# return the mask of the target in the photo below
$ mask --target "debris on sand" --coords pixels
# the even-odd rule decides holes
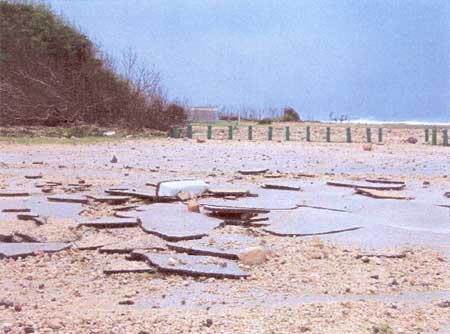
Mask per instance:
[[[243,175],[259,175],[267,173],[270,170],[268,169],[241,169],[243,170],[238,170],[238,174],[239,173]]]
[[[300,184],[295,182],[279,182],[275,183],[265,183],[260,187],[267,189],[285,190],[296,191],[300,191],[301,189]]]
[[[406,142],[412,144],[416,144],[418,141],[418,139],[414,137],[411,137],[407,138]]]
[[[385,191],[372,189],[362,188],[355,188],[355,193],[358,194],[378,199],[390,199],[407,200],[411,200],[415,198],[407,196],[406,196],[399,193],[400,192],[392,191]]]
[[[405,258],[407,253],[406,251],[400,252],[391,252],[386,251],[382,252],[368,252],[360,254],[359,254],[354,258],[359,259],[365,257],[371,258],[369,257],[386,258],[390,258],[392,259],[397,258],[395,259]]]
[[[371,144],[363,144],[362,148],[363,148],[364,151],[372,151],[373,147],[373,145]]]
[[[249,276],[246,272],[239,268],[235,261],[207,256],[197,256],[185,254],[167,254],[145,253],[138,253],[141,257],[141,258],[151,265],[157,268],[160,272],[192,276],[199,276],[219,278],[229,278],[234,279],[245,278]]]
[[[25,175],[25,178],[28,179],[40,179],[44,176],[40,173],[39,174],[35,174]]]

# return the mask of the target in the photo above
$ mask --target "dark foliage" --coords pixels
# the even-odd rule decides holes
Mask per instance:
[[[297,112],[291,107],[287,107],[284,109],[283,120],[283,121],[290,122],[296,122],[300,121],[300,118]]]
[[[161,93],[160,81],[158,73],[136,66],[135,54],[127,53],[124,63],[123,75],[119,75],[113,63],[105,57],[101,56],[100,52],[86,36],[57,16],[45,5],[0,0],[0,125],[34,125],[53,126],[83,124],[111,125],[135,128],[144,128],[167,129],[174,122],[182,122],[184,109],[173,105],[167,105]]]

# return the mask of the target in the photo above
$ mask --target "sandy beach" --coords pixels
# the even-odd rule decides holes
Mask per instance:
[[[50,144],[28,144],[0,143],[0,193],[27,192],[27,197],[1,197],[0,205],[3,209],[24,207],[46,218],[43,224],[28,220],[17,220],[17,213],[0,212],[0,234],[4,239],[1,245],[10,244],[7,237],[38,242],[65,243],[71,247],[54,253],[38,251],[29,256],[3,257],[1,263],[0,330],[6,333],[312,333],[447,333],[450,329],[450,275],[449,254],[450,236],[449,199],[443,195],[450,190],[449,168],[450,158],[448,147],[417,144],[399,144],[400,140],[372,146],[370,151],[363,150],[362,144],[248,141],[213,140],[199,143],[196,139],[115,140],[92,144],[78,143],[76,139],[61,145],[56,139]],[[154,253],[177,254],[167,247],[168,241],[147,233],[141,227],[101,228],[78,226],[80,222],[113,215],[118,206],[90,200],[86,203],[50,203],[46,197],[60,195],[81,196],[104,193],[105,189],[124,188],[154,193],[153,185],[164,179],[200,179],[213,186],[247,190],[258,197],[230,198],[201,196],[197,198],[203,216],[206,205],[223,205],[270,209],[263,224],[237,225],[223,224],[207,233],[211,244],[226,235],[239,235],[255,239],[267,252],[266,260],[256,266],[232,260],[249,276],[239,279],[170,274],[157,269],[141,273],[104,274],[107,268],[149,265],[144,261],[130,258],[130,253],[104,253],[102,246]],[[395,194],[405,199],[375,198],[357,194],[354,187],[336,187],[329,183],[366,183],[366,180],[395,181],[406,185],[398,191],[381,191],[383,195]],[[287,235],[299,228],[298,221],[308,217],[312,235]],[[299,185],[300,191],[261,188],[266,183]],[[146,209],[155,205],[132,197],[126,204]],[[149,218],[161,225],[170,217],[155,212]],[[238,172],[268,169],[265,173],[247,175]],[[351,227],[346,231],[328,234],[340,225]],[[183,205],[178,202],[157,205]],[[54,181],[54,186],[43,185]]]

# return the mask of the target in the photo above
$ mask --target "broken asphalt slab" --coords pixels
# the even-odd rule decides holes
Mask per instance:
[[[126,203],[131,198],[127,196],[114,196],[94,195],[86,195],[87,198],[91,199],[96,202],[105,203],[112,205],[118,205]]]
[[[282,190],[295,191],[299,191],[301,190],[300,183],[296,182],[265,182],[261,187],[265,189]]]
[[[30,196],[30,193],[25,191],[13,190],[6,190],[0,189],[0,197],[23,197]]]
[[[131,239],[115,241],[101,247],[99,250],[100,253],[123,253],[130,253],[133,251],[153,250],[157,250],[161,251],[167,249],[166,242],[162,239],[154,235],[145,234],[145,236],[132,238]]]
[[[83,195],[70,195],[62,194],[60,195],[49,196],[48,195],[47,200],[51,202],[71,203],[80,204],[88,204],[89,200]]]
[[[383,178],[379,178],[375,179],[365,179],[366,182],[373,183],[378,183],[391,184],[395,184],[404,185],[405,183],[404,181],[394,180]]]
[[[340,187],[361,188],[379,190],[400,190],[404,188],[405,184],[380,183],[353,181],[344,181],[340,182],[336,181],[329,181],[328,180],[327,185]]]
[[[103,269],[103,273],[107,275],[115,274],[132,273],[151,273],[156,272],[156,269],[143,262],[135,261],[122,260],[116,261]]]
[[[194,239],[198,239],[208,235],[214,229],[220,226],[222,222],[218,219],[210,217],[200,213],[189,212],[186,205],[179,204],[155,204],[151,205],[138,215],[138,220],[140,221],[142,229],[146,232],[156,235],[168,241],[176,241]]]
[[[255,194],[250,194],[252,193],[248,190],[247,190],[232,188],[213,186],[214,187],[209,187],[206,194],[209,195],[216,197],[226,197],[230,196],[239,197],[254,196],[258,196]]]
[[[279,213],[270,217],[270,221],[274,221],[269,226],[264,228],[264,231],[279,236],[307,236],[329,234],[352,231],[359,229],[361,226],[356,222],[358,217],[350,213],[339,212],[323,210],[319,210],[310,208],[300,208],[296,210]]]
[[[138,222],[136,218],[125,218],[107,217],[89,221],[85,221],[79,224],[78,223],[78,227],[82,227],[107,228],[118,228],[135,227],[139,226]]]
[[[210,212],[214,215],[240,214],[250,214],[254,215],[259,214],[266,214],[270,212],[270,209],[258,208],[256,208],[241,206],[215,205],[208,204],[203,206],[203,210]]]
[[[148,189],[142,190],[131,189],[123,188],[110,188],[105,190],[105,192],[111,195],[115,196],[119,196],[132,197],[144,200],[148,200],[154,202],[173,202],[178,201],[178,198],[173,196],[157,196],[155,191],[149,191]]]
[[[407,200],[411,200],[415,198],[407,196],[406,196],[396,191],[392,191],[390,190],[388,191],[371,189],[363,188],[355,188],[355,193],[358,194],[369,197],[377,199],[386,199]]]
[[[200,255],[220,257],[230,259],[238,259],[238,254],[245,249],[249,247],[259,246],[261,243],[259,240],[239,234],[230,234],[226,235],[219,235],[211,237],[206,237],[196,240],[183,241],[175,243],[167,243],[168,248],[179,252],[194,255]]]
[[[201,276],[206,277],[237,279],[249,277],[249,274],[240,269],[236,262],[230,260],[207,256],[199,256],[184,254],[167,254],[145,253],[137,253],[141,258],[143,260],[155,267],[161,272],[165,273],[192,276],[197,277]]]
[[[242,169],[237,171],[239,172],[237,173],[244,175],[258,175],[267,173],[270,170],[268,169]]]
[[[37,252],[51,253],[61,251],[70,247],[70,244],[66,243],[36,243],[33,242],[29,243],[0,243],[0,258],[3,257],[13,258],[22,257],[33,255]]]

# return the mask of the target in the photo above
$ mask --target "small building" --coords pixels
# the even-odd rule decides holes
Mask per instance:
[[[210,123],[217,122],[219,119],[218,112],[218,108],[214,107],[192,107],[188,112],[188,122],[197,123]]]

